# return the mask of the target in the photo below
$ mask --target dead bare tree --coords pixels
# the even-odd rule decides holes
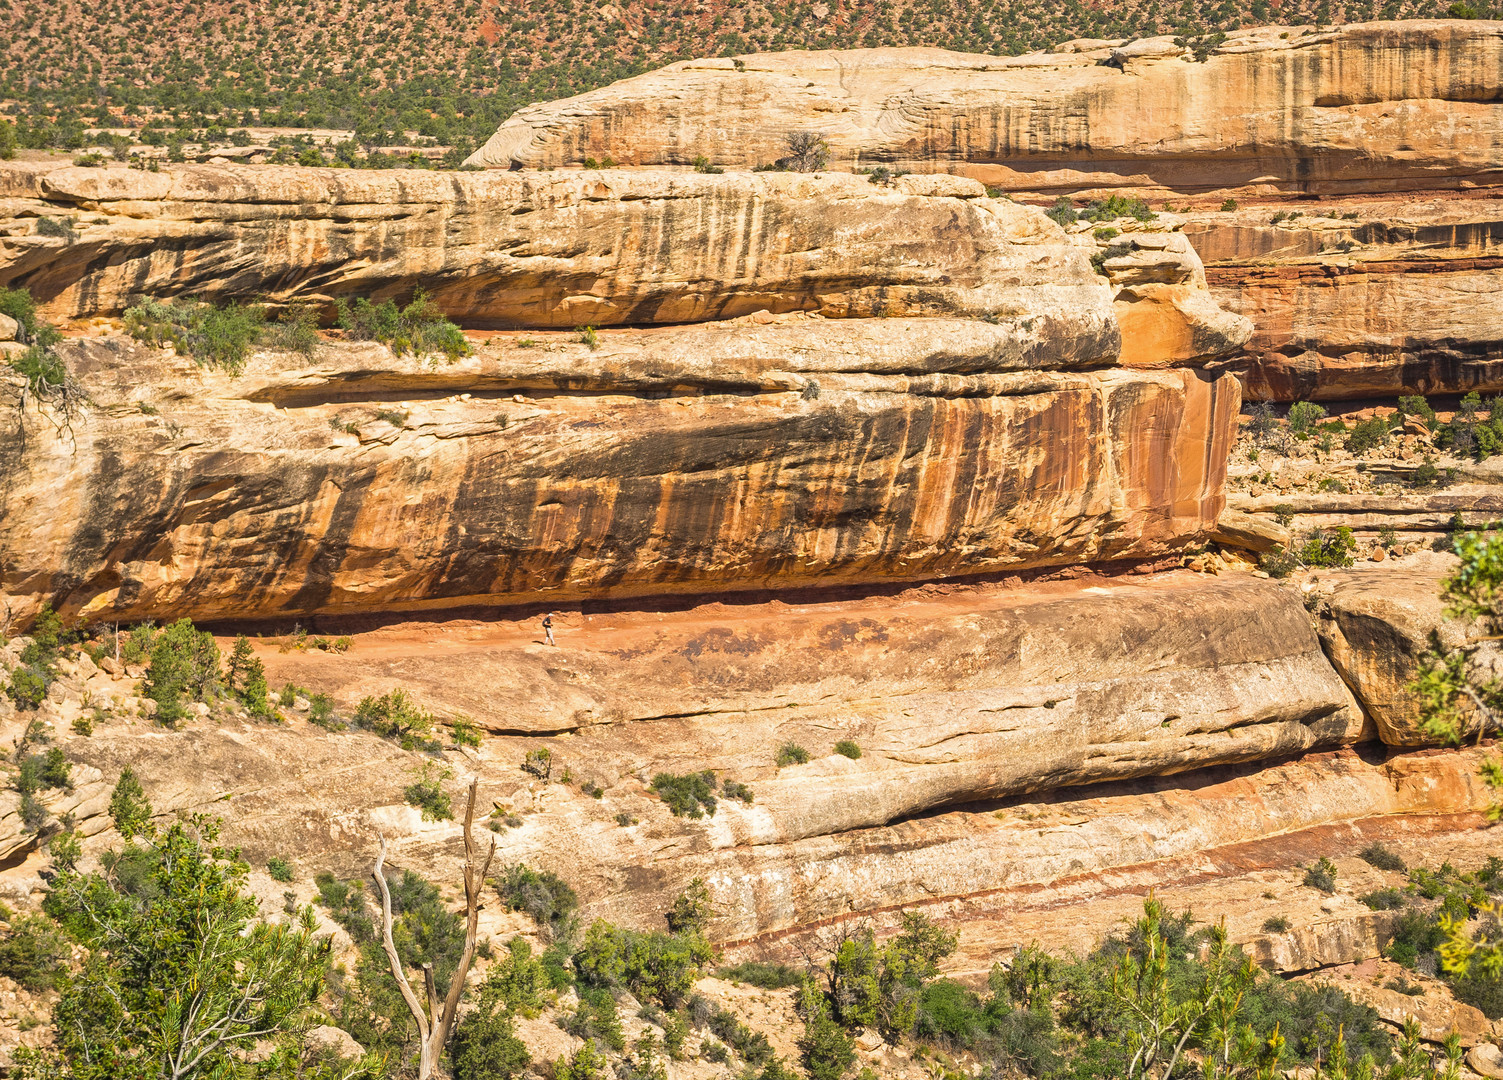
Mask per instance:
[[[466,926],[463,950],[446,997],[439,1001],[431,963],[422,965],[427,1005],[420,1001],[407,979],[393,940],[393,918],[390,890],[383,873],[386,850],[384,836],[379,837],[380,850],[373,872],[382,900],[382,941],[391,969],[405,1002],[419,1029],[420,1050],[418,1078],[422,1080],[444,1076],[439,1067],[443,1052],[453,1032],[465,983],[475,952],[481,891],[495,851],[495,838],[491,843],[483,864],[476,873],[476,853],[472,829],[478,782],[477,778],[470,783],[464,822],[465,861],[463,870],[466,902]]]

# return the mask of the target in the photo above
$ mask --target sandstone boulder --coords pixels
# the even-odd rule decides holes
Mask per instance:
[[[1431,633],[1437,634],[1444,648],[1453,648],[1469,640],[1470,629],[1466,623],[1446,617],[1440,594],[1442,579],[1455,568],[1454,557],[1427,552],[1430,557],[1418,561],[1413,555],[1401,566],[1361,566],[1329,577],[1335,586],[1316,611],[1319,631],[1327,655],[1373,720],[1384,743],[1391,746],[1435,745],[1437,740],[1421,728],[1417,701],[1408,687],[1415,680],[1419,656],[1429,648]],[[1478,663],[1494,663],[1495,651],[1486,650]]]
[[[1468,1051],[1466,1058],[1467,1064],[1481,1076],[1496,1080],[1503,1077],[1503,1049],[1491,1042],[1479,1042]]]
[[[1220,188],[1254,184],[1308,191],[1373,185],[1410,186],[1498,179],[1496,146],[1503,120],[1503,42],[1498,24],[1460,20],[1354,24],[1327,30],[1269,27],[1233,32],[1201,62],[1169,37],[1145,39],[1119,48],[1104,64],[1100,52],[1053,52],[1014,57],[970,55],[926,47],[778,53],[685,61],[563,101],[527,106],[509,119],[469,161],[492,168],[551,168],[607,155],[630,166],[690,165],[700,154],[727,168],[749,168],[782,158],[788,131],[816,131],[829,140],[834,168],[879,164],[915,171],[959,171],[1010,190],[1080,189],[1093,187]]]
[[[328,1025],[321,1025],[309,1029],[304,1036],[306,1045],[317,1052],[331,1054],[343,1060],[350,1060],[362,1057],[365,1052],[364,1048],[347,1032],[340,1028]]]

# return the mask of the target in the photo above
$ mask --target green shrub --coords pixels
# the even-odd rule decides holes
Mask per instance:
[[[1236,199],[1228,197],[1224,199],[1220,206],[1221,212],[1233,212],[1239,207]]]
[[[26,379],[28,388],[33,395],[40,397],[51,397],[67,383],[67,369],[62,359],[48,348],[38,345],[31,345],[23,352],[10,358],[8,362],[11,367]]]
[[[1271,916],[1264,921],[1262,925],[1262,930],[1266,933],[1281,934],[1286,932],[1290,929],[1292,924],[1286,917],[1280,916]]]
[[[578,895],[567,883],[550,871],[537,871],[519,863],[507,868],[496,886],[498,894],[509,910],[525,912],[553,940],[564,940],[568,938],[573,915],[578,907]]]
[[[711,164],[707,157],[700,155],[693,160],[693,166],[696,172],[707,174],[720,174],[724,172],[723,168]]]
[[[334,717],[334,702],[330,695],[321,692],[311,694],[309,698],[310,704],[308,718],[310,722],[327,730],[340,730],[345,726]]]
[[[157,704],[156,720],[171,728],[186,715],[184,700],[204,701],[220,688],[220,652],[211,633],[198,631],[189,619],[181,619],[164,628],[154,636],[149,667],[146,676],[146,695]],[[264,699],[265,683],[263,671],[260,686]]]
[[[703,934],[713,913],[708,888],[702,878],[696,876],[675,899],[665,917],[670,934]]]
[[[725,799],[736,799],[748,805],[752,804],[754,800],[753,790],[744,783],[726,780],[720,786]]]
[[[1326,417],[1327,413],[1324,407],[1313,402],[1301,401],[1291,405],[1288,415],[1288,423],[1290,431],[1297,435],[1305,435],[1311,432],[1317,422]]]
[[[294,880],[295,872],[292,864],[277,855],[268,860],[267,869],[269,875],[276,881],[286,883]]]
[[[1101,221],[1129,217],[1142,222],[1154,220],[1157,216],[1142,199],[1118,195],[1113,195],[1105,199],[1091,201],[1079,215],[1083,219],[1091,221]]]
[[[1394,852],[1380,842],[1374,842],[1363,848],[1359,853],[1359,857],[1370,865],[1380,870],[1402,872],[1407,869],[1403,860]]]
[[[784,964],[748,961],[736,965],[719,968],[715,973],[716,977],[728,981],[746,983],[763,989],[776,990],[800,985],[804,976],[795,969]]]
[[[404,789],[404,799],[408,804],[420,809],[423,821],[453,820],[452,800],[442,787],[442,782],[452,777],[452,770],[445,768],[434,769],[431,762],[424,761],[415,772],[415,781]]]
[[[702,772],[683,775],[660,773],[654,777],[651,787],[668,807],[672,814],[698,820],[707,815],[713,817],[717,806],[715,795],[716,779],[713,772],[707,770]]]
[[[285,307],[275,322],[268,324],[261,333],[261,343],[274,350],[295,353],[308,357],[313,357],[320,342],[319,329],[320,320],[317,310],[310,304],[295,302]]]
[[[65,971],[65,964],[71,953],[68,945],[50,919],[36,915],[26,915],[12,921],[10,932],[0,942],[0,974],[10,978],[27,990],[37,993],[53,989]]]
[[[422,749],[436,752],[442,748],[437,741],[427,737],[433,726],[433,717],[419,707],[405,690],[397,689],[379,697],[365,697],[358,705],[352,721],[356,726],[398,743],[405,750]]]
[[[1066,196],[1060,196],[1050,208],[1044,213],[1062,227],[1075,223],[1081,217],[1074,208],[1071,200]]]
[[[1349,527],[1342,526],[1332,530],[1327,530],[1308,537],[1297,553],[1297,559],[1305,566],[1317,568],[1331,568],[1350,567],[1353,562],[1353,554],[1356,550],[1356,542]]]
[[[1313,888],[1326,893],[1333,893],[1335,889],[1335,879],[1337,870],[1334,864],[1327,857],[1321,857],[1316,864],[1306,869],[1302,882],[1305,887]]]
[[[1385,888],[1370,892],[1359,897],[1360,901],[1373,910],[1400,910],[1406,905],[1404,895],[1400,890],[1393,888]]]
[[[826,999],[812,981],[802,985],[798,1001],[798,1012],[804,1024],[804,1031],[798,1042],[801,1060],[809,1080],[840,1080],[849,1070],[855,1059],[853,1040],[843,1027],[830,1016]]]
[[[508,1080],[525,1075],[532,1060],[524,1043],[516,1036],[514,1014],[520,1010],[510,995],[516,991],[507,971],[493,969],[479,988],[472,1007],[464,1014],[455,1028],[449,1051],[449,1060],[454,1080]],[[506,966],[505,960],[497,968]]]
[[[592,351],[598,348],[599,342],[598,332],[594,326],[586,325],[584,326],[576,327],[576,341],[585,345]]]
[[[1345,439],[1345,448],[1355,455],[1361,455],[1386,444],[1390,435],[1389,421],[1385,418],[1375,416],[1369,419],[1358,421],[1349,435]]]
[[[855,760],[860,759],[862,755],[861,747],[852,740],[841,740],[836,743],[834,747],[835,752],[850,759]]]
[[[336,323],[351,340],[372,340],[388,346],[398,357],[410,353],[420,358],[432,355],[442,355],[451,363],[473,351],[462,331],[449,320],[433,300],[419,288],[409,304],[400,308],[390,298],[375,304],[366,298],[357,298],[351,303],[343,299],[336,301]]]
[[[223,370],[237,376],[243,372],[248,355],[260,338],[264,329],[265,311],[259,306],[232,302],[220,306],[190,298],[165,302],[143,298],[124,312],[125,329],[133,338],[159,347],[169,345],[190,356],[200,366]]]
[[[775,764],[780,768],[797,764],[805,764],[811,759],[807,750],[795,743],[790,741],[783,744],[776,753]]]
[[[522,769],[526,772],[547,782],[551,777],[552,759],[551,751],[545,747],[530,750],[525,754]]]
[[[624,985],[640,998],[651,998],[666,1008],[675,1008],[686,999],[705,966],[713,959],[714,950],[699,933],[670,934],[655,931],[643,933],[597,919],[588,930],[581,948],[574,954],[573,962],[581,980],[588,985],[604,989]]]
[[[457,745],[475,748],[481,746],[481,739],[480,728],[468,716],[455,716],[449,722],[451,736]]]
[[[144,789],[131,768],[127,767],[122,772],[113,790],[109,806],[109,813],[116,829],[127,840],[146,832],[153,812],[150,803],[146,800]]]
[[[1444,935],[1433,916],[1410,907],[1400,914],[1393,926],[1390,937],[1384,948],[1384,955],[1393,961],[1411,969],[1415,967],[1420,957],[1435,951],[1444,939]]]
[[[1402,416],[1413,416],[1433,430],[1437,419],[1436,413],[1423,396],[1401,396],[1398,400],[1398,410]]]
[[[561,1057],[554,1062],[551,1069],[552,1080],[603,1080],[608,1075],[606,1071],[607,1061],[596,1048],[593,1040],[587,1039],[578,1051],[568,1059]]]

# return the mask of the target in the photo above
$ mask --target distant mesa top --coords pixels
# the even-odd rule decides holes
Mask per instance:
[[[1503,23],[1471,20],[1416,20],[1348,25],[1331,29],[1264,27],[1199,39],[1161,37],[1128,42],[1070,41],[1049,52],[1002,58],[921,47],[774,53],[684,61],[562,101],[528,106],[510,117],[467,163],[492,168],[556,168],[609,159],[626,166],[691,166],[697,161],[737,170],[765,166],[787,156],[790,132],[816,132],[829,142],[829,167],[958,172],[1010,191],[1049,191],[1120,185],[1143,188],[1240,187],[1338,192],[1500,182],[1498,146],[1503,138]]]

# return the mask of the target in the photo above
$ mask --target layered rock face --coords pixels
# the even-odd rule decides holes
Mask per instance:
[[[60,431],[18,429],[7,441],[7,513],[0,527],[4,599],[23,622],[46,600],[85,619],[247,619],[947,578],[1164,555],[1206,534],[1222,509],[1225,461],[1239,403],[1235,381],[1194,370],[1242,341],[1246,322],[1210,302],[1199,264],[1178,237],[1143,237],[1145,257],[1118,261],[1116,281],[1093,271],[1091,240],[1068,236],[1036,210],[988,197],[974,180],[906,176],[887,188],[854,176],[705,176],[643,172],[534,176],[190,167],[166,173],[19,167],[10,171],[5,280],[28,287],[50,313],[95,316],[117,311],[137,293],[313,300],[423,288],[466,325],[677,324],[576,340],[499,339],[463,362],[397,361],[381,346],[324,345],[312,360],[261,352],[235,379],[113,339],[68,354],[89,405]],[[88,210],[73,240],[42,235],[35,223],[61,206]],[[1158,328],[1124,352],[1121,322]]]
[[[339,296],[405,297],[420,285],[450,317],[469,327],[560,327],[699,322],[763,311],[815,311],[831,317],[893,316],[1042,317],[1045,325],[1062,327],[1056,358],[1072,364],[1114,357],[1117,330],[1104,307],[1104,283],[1046,219],[1028,208],[986,198],[981,184],[960,178],[904,177],[890,190],[849,175],[709,175],[630,172],[512,175],[197,166],[158,173],[83,168],[45,169],[21,165],[0,170],[0,285],[24,286],[54,318],[119,313],[137,296],[265,297],[326,303]],[[73,240],[37,231],[40,218],[84,214]]]
[[[1012,191],[1122,187],[1179,191],[1214,188],[1371,189],[1375,183],[1397,188],[1498,181],[1503,115],[1503,27],[1482,21],[1353,24],[1323,32],[1273,27],[1235,32],[1198,62],[1193,50],[1164,37],[1124,44],[1069,43],[1055,52],[1002,58],[909,48],[773,54],[687,61],[567,100],[524,108],[504,124],[470,162],[494,168],[558,167],[607,156],[630,165],[690,165],[698,155],[737,169],[769,164],[787,155],[786,133],[811,130],[827,138],[835,167],[886,164],[909,170],[962,172]]]
[[[192,617],[231,620],[482,604],[550,603],[608,597],[913,580],[1164,554],[1205,533],[1221,511],[1227,442],[1239,404],[1235,381],[1190,371],[1073,373],[985,371],[1029,354],[984,322],[930,338],[927,327],[884,320],[853,340],[838,322],[806,320],[767,331],[755,324],[695,332],[609,335],[596,353],[571,342],[539,360],[509,344],[440,369],[372,347],[326,347],[315,366],[267,357],[240,380],[157,359],[146,349],[95,344],[79,348],[73,364],[95,406],[62,435],[39,425],[6,438],[7,512],[0,530],[6,600],[23,620],[44,600],[87,620]],[[942,369],[932,374],[884,374],[882,368],[904,355]],[[854,372],[872,346],[871,370]]]
[[[1429,200],[1406,202],[1382,200],[1248,207],[1233,213],[1191,214],[1184,231],[1206,264],[1211,294],[1225,307],[1252,319],[1256,329],[1245,355],[1233,361],[1250,396],[1261,400],[1346,400],[1411,393],[1497,392],[1503,386],[1503,222],[1493,200]]]

